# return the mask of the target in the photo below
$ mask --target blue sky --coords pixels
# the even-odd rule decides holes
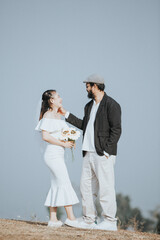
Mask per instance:
[[[122,107],[122,134],[118,147],[118,152],[115,170],[116,180],[116,192],[131,196],[131,206],[138,206],[146,216],[149,210],[155,209],[160,202],[160,192],[159,188],[160,176],[160,134],[160,109],[159,105],[160,99],[160,14],[160,2],[155,0],[136,0],[132,1],[124,0],[75,0],[27,0],[0,0],[0,29],[1,33],[0,44],[0,65],[1,93],[0,97],[1,103],[1,144],[0,193],[1,197],[0,212],[0,217],[16,218],[18,216],[27,219],[34,213],[42,220],[46,220],[47,211],[43,205],[50,185],[50,179],[49,172],[43,161],[43,157],[40,151],[39,138],[34,130],[37,123],[35,119],[37,105],[43,91],[52,88],[57,90],[63,99],[63,104],[65,108],[81,118],[83,117],[83,109],[88,100],[83,80],[92,73],[98,73],[104,77],[106,85],[106,93],[117,101]],[[70,151],[66,151],[66,162],[71,179],[78,191],[82,164],[81,145],[81,140],[78,140],[74,163],[72,163]],[[75,208],[78,215],[81,211],[80,204]]]

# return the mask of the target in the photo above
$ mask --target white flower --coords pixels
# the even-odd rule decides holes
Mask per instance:
[[[74,141],[74,143],[76,139],[77,140],[80,136],[80,131],[78,131],[74,128],[64,128],[61,133],[60,140],[65,141]],[[73,148],[71,148],[72,154],[72,162],[74,158],[73,152]]]
[[[75,128],[64,128],[61,133],[60,140],[65,140],[63,141],[67,140],[65,141],[69,140],[73,140],[73,141],[77,140],[80,136],[80,132],[78,130],[77,132]]]

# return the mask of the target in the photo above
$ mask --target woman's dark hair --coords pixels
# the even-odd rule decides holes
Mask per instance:
[[[89,82],[89,83],[91,87],[95,85],[93,84],[96,84],[98,88],[100,91],[104,91],[105,87],[105,84],[101,84],[95,83]]]
[[[44,113],[48,111],[50,109],[52,109],[50,99],[53,98],[53,93],[56,93],[56,90],[49,90],[45,91],[42,95],[42,102],[40,114],[39,120],[41,120],[43,117]]]

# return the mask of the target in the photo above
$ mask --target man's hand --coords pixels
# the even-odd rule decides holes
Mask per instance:
[[[58,110],[58,114],[59,113],[64,116],[65,116],[66,112],[66,110],[62,107],[61,106]]]
[[[103,151],[105,152],[103,152],[106,158],[108,159],[110,156],[107,152]]]

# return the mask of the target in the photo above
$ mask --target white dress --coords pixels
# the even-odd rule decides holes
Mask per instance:
[[[49,168],[51,172],[51,187],[49,191],[44,205],[46,206],[57,207],[71,205],[78,203],[79,201],[75,192],[71,184],[66,166],[64,160],[64,152],[65,148],[60,146],[47,143],[47,146],[44,155],[44,159],[46,164]],[[45,130],[50,133],[50,135],[57,139],[59,138],[61,134],[61,130],[66,127],[68,127],[65,121],[60,119],[56,119],[42,118],[39,122],[35,129],[35,130],[42,131],[40,130]]]

